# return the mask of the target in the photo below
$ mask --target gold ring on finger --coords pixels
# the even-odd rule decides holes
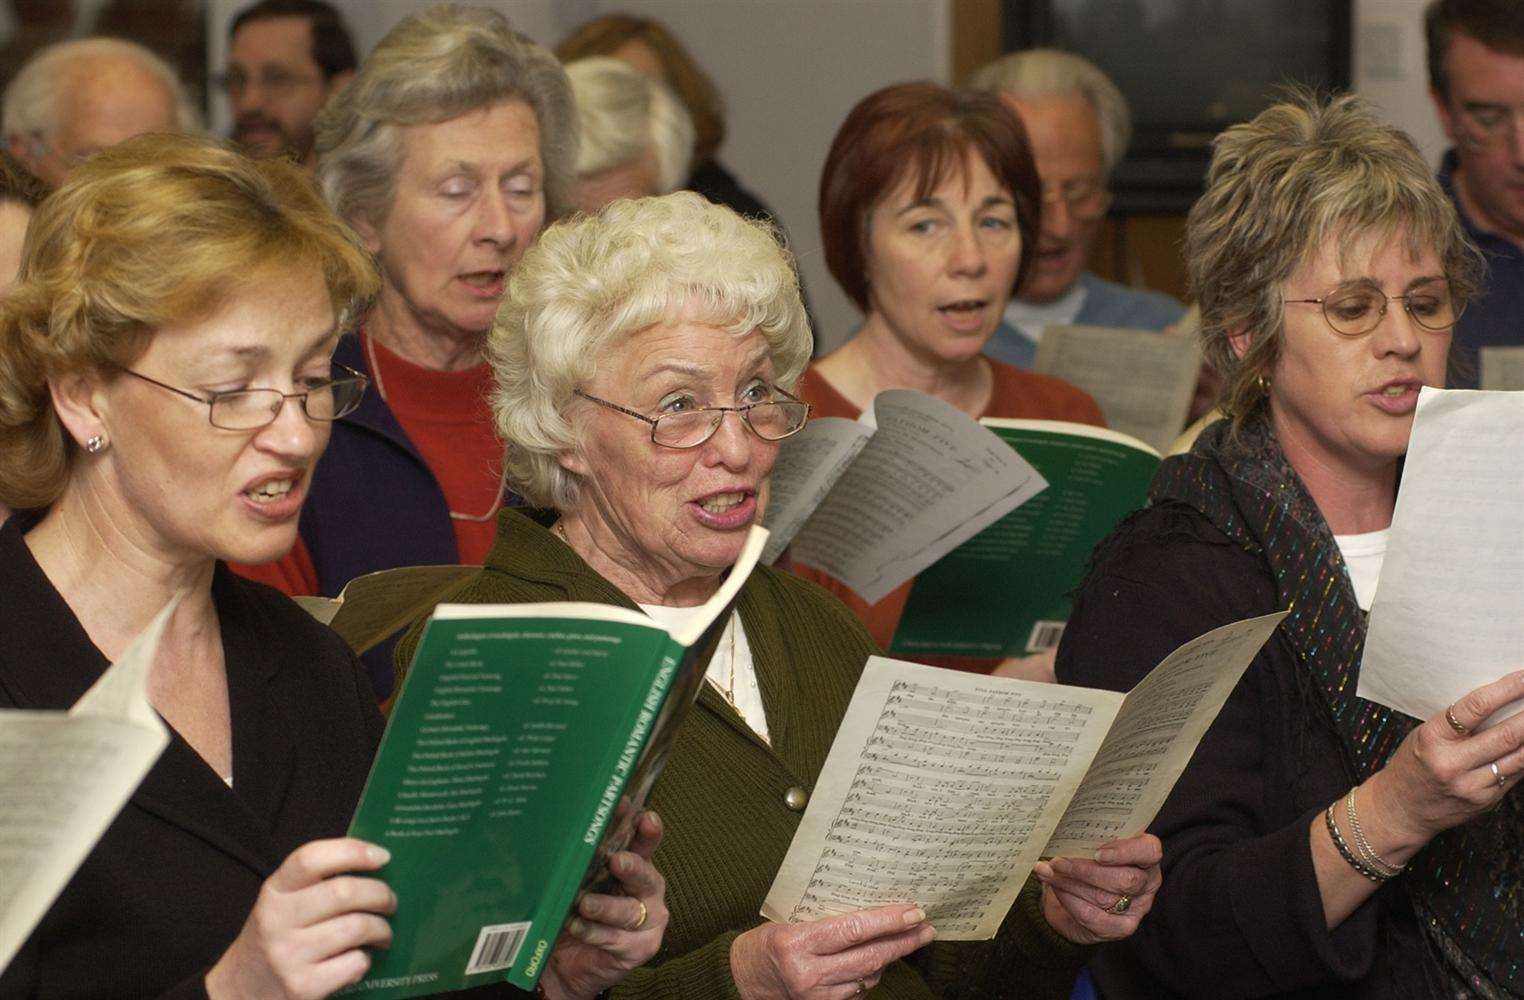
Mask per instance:
[[[1507,778],[1502,772],[1497,762],[1495,761],[1488,765],[1499,787],[1505,786]]]
[[[1452,705],[1445,709],[1444,715],[1447,723],[1456,733],[1462,736],[1466,736],[1470,735],[1470,730],[1459,722],[1453,711],[1454,706]]]
[[[1129,910],[1132,900],[1131,896],[1125,893],[1120,895],[1116,901],[1111,906],[1107,908],[1107,912],[1117,915],[1123,915]]]
[[[635,901],[640,909],[638,918],[628,929],[632,931],[637,931],[644,927],[647,921],[650,912],[642,900],[636,899]]]

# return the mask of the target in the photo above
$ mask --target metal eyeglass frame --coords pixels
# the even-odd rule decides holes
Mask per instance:
[[[310,421],[329,422],[356,410],[370,379],[365,374],[342,365],[334,365],[345,374],[337,378],[330,378],[323,384],[299,392],[285,393],[275,389],[257,388],[211,393],[208,399],[189,391],[170,385],[127,368],[119,369],[124,373],[207,406],[209,423],[216,428],[235,431],[248,431],[259,430],[273,423],[277,420],[286,400],[299,398],[303,413]],[[264,394],[273,393],[281,397],[281,405],[272,409],[268,420],[261,424],[248,427],[226,427],[211,420],[216,403],[225,398],[255,393]],[[359,382],[360,388],[351,405],[342,410],[338,410],[330,417],[314,416],[308,408],[308,397],[313,392],[348,382]]]
[[[1410,296],[1424,294],[1420,292],[1411,292],[1395,296],[1390,296],[1370,290],[1369,294],[1380,295],[1384,300],[1375,319],[1368,328],[1357,333],[1348,333],[1335,324],[1328,312],[1328,302],[1336,302],[1350,293],[1339,294],[1318,298],[1283,300],[1284,304],[1318,304],[1325,321],[1336,334],[1351,339],[1364,336],[1374,331],[1387,314],[1390,301],[1401,301],[1405,312],[1414,323],[1424,330],[1433,333],[1442,333],[1453,329],[1464,311],[1464,306],[1457,305],[1452,291],[1451,296],[1452,319],[1442,327],[1431,326],[1415,314],[1408,300]]]
[[[653,418],[613,402],[591,395],[579,389],[574,389],[574,394],[602,406],[638,419],[651,425],[651,439],[653,444],[675,450],[688,450],[702,446],[713,437],[723,423],[725,413],[736,412],[740,417],[744,426],[761,440],[772,441],[782,440],[801,431],[808,421],[811,405],[777,386],[769,386],[769,390],[785,397],[781,400],[769,400],[737,407],[700,407],[687,413],[718,413],[719,415],[703,438],[689,445],[671,445],[656,440],[656,434],[659,423],[665,416],[678,416],[674,414]],[[798,426],[778,437],[770,438],[760,433],[750,421],[750,411],[758,406],[777,405],[781,403],[794,403],[804,407],[804,415]]]

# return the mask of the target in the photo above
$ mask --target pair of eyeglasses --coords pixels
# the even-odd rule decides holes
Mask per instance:
[[[1390,302],[1400,301],[1409,317],[1420,327],[1430,332],[1441,333],[1451,329],[1458,320],[1463,309],[1456,302],[1448,285],[1439,285],[1396,296],[1388,296],[1374,289],[1362,288],[1322,298],[1285,300],[1287,304],[1315,304],[1321,307],[1325,320],[1336,333],[1349,338],[1358,337],[1374,330],[1386,314]]]
[[[1080,220],[1089,221],[1103,216],[1110,207],[1111,195],[1103,180],[1091,178],[1069,180],[1060,184],[1043,186],[1041,197],[1045,204],[1064,204],[1071,215]]]
[[[124,373],[207,406],[210,423],[216,428],[239,431],[257,430],[275,422],[287,399],[298,399],[306,417],[312,421],[329,422],[353,412],[359,403],[369,379],[364,374],[341,365],[334,365],[343,373],[339,377],[316,382],[299,392],[284,393],[279,390],[258,388],[213,393],[203,396],[170,385],[130,369],[121,369]]]
[[[809,405],[781,388],[769,387],[770,391],[784,398],[733,407],[707,407],[663,415],[653,418],[634,410],[576,389],[575,394],[594,403],[638,419],[651,425],[651,441],[660,446],[675,449],[690,449],[702,445],[716,433],[727,413],[736,412],[745,426],[759,438],[769,441],[780,440],[798,432],[806,423],[810,409]]]
[[[322,81],[321,75],[300,74],[278,69],[265,70],[251,76],[240,69],[231,69],[217,76],[214,81],[219,90],[231,97],[240,96],[252,87],[256,87],[263,93],[277,97],[285,97],[300,87]]]

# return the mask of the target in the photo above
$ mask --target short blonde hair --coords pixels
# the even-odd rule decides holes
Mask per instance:
[[[1131,115],[1126,99],[1108,76],[1097,66],[1076,54],[1052,48],[1035,48],[1007,54],[977,69],[967,81],[971,89],[1024,100],[1048,97],[1078,95],[1090,102],[1100,124],[1103,159],[1108,175],[1123,160],[1132,137]]]
[[[439,123],[510,100],[521,100],[531,108],[538,126],[548,219],[569,212],[577,144],[576,108],[565,73],[551,53],[513,29],[501,14],[487,9],[446,4],[409,17],[392,29],[362,63],[355,79],[326,105],[314,123],[319,182],[333,210],[350,223],[362,218],[379,228],[391,207],[400,160],[399,126]]]
[[[661,196],[613,202],[594,215],[576,217],[548,228],[515,267],[486,345],[496,384],[493,405],[497,430],[507,447],[507,475],[530,503],[566,510],[576,504],[579,484],[559,463],[557,456],[581,444],[571,414],[575,389],[592,378],[600,361],[614,345],[655,324],[683,319],[715,326],[737,337],[757,330],[765,337],[781,387],[793,388],[809,359],[811,339],[794,263],[774,226],[745,218],[690,191]]]
[[[1269,376],[1279,355],[1284,315],[1281,285],[1331,240],[1337,240],[1342,253],[1370,232],[1389,236],[1404,228],[1410,252],[1433,246],[1460,306],[1474,294],[1483,268],[1480,254],[1465,235],[1452,205],[1407,133],[1383,122],[1366,101],[1350,93],[1324,99],[1297,89],[1247,123],[1232,126],[1216,138],[1205,192],[1189,213],[1185,245],[1190,284],[1201,308],[1201,334],[1207,359],[1225,379],[1221,407],[1237,428],[1266,403],[1259,376]],[[1234,352],[1230,337],[1247,331],[1251,343],[1241,358]]]
[[[160,327],[201,321],[242,291],[263,288],[271,275],[310,270],[323,276],[338,325],[345,329],[356,323],[379,285],[374,263],[354,235],[327,209],[311,179],[295,165],[280,158],[253,162],[213,138],[157,134],[129,139],[87,160],[36,210],[26,235],[20,279],[0,304],[0,502],[21,509],[46,508],[61,495],[77,451],[50,404],[49,381],[67,374],[115,371],[134,362]]]
[[[690,174],[695,135],[692,121],[675,94],[665,84],[652,79],[620,60],[608,57],[591,57],[571,62],[565,66],[577,104],[580,140],[576,171],[582,178],[625,164],[651,153],[657,166],[657,193],[665,194],[682,188]]]

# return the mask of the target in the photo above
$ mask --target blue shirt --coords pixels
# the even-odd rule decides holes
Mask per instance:
[[[1470,301],[1454,329],[1447,382],[1450,388],[1477,388],[1480,374],[1479,352],[1482,347],[1524,345],[1524,250],[1506,238],[1479,228],[1467,214],[1456,195],[1453,175],[1458,162],[1453,148],[1445,153],[1438,176],[1440,184],[1453,201],[1464,230],[1482,251],[1487,263],[1484,285],[1479,294]]]
[[[1083,272],[1078,283],[1084,294],[1079,309],[1072,320],[1073,324],[1159,331],[1179,321],[1186,312],[1185,307],[1171,296],[1153,290],[1133,288],[1105,280],[1089,272]],[[1009,322],[1003,320],[984,348],[983,353],[994,360],[1020,368],[1030,368],[1035,358],[1037,344]]]

